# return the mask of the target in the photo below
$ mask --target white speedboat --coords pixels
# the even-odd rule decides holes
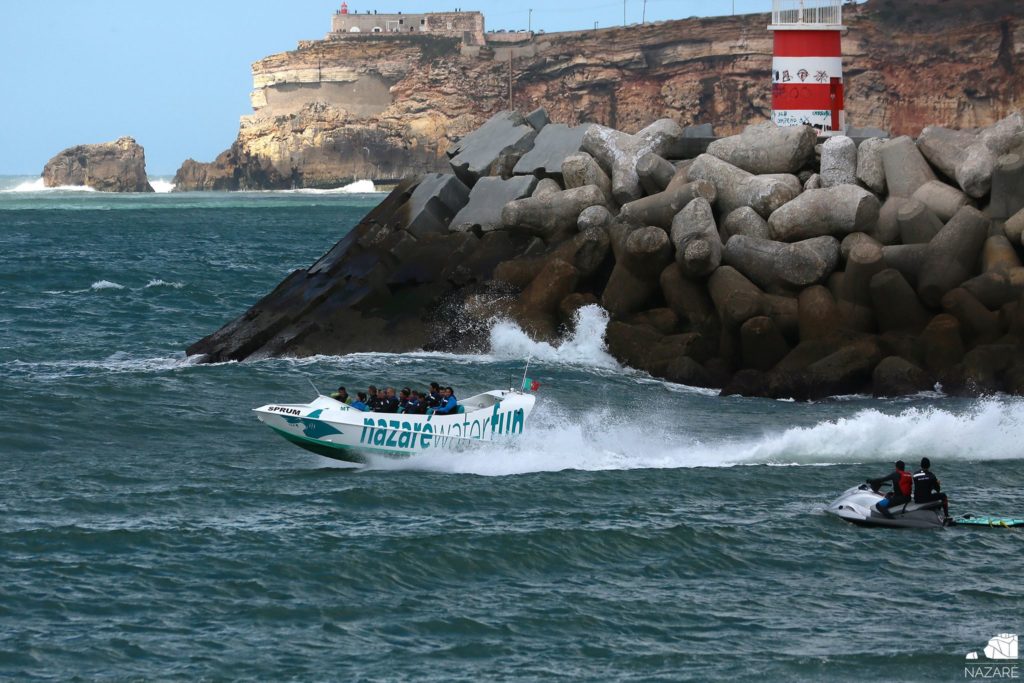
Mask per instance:
[[[258,419],[290,442],[320,455],[349,462],[364,463],[368,454],[379,454],[387,457],[402,458],[418,453],[440,450],[456,450],[478,442],[487,442],[506,439],[522,433],[527,419],[535,404],[534,395],[515,391],[493,390],[459,401],[458,412],[450,415],[363,412],[322,394],[308,404],[269,404],[255,409]]]

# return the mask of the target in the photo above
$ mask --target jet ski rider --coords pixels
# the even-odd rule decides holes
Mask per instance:
[[[921,469],[913,475],[914,493],[914,503],[927,503],[941,500],[945,517],[949,517],[948,495],[940,491],[940,482],[934,473],[930,471],[931,460],[927,457],[922,457],[920,464]]]
[[[913,476],[905,470],[905,463],[898,459],[895,463],[895,470],[886,476],[875,479],[868,479],[867,483],[877,492],[883,483],[888,481],[893,483],[893,491],[887,493],[885,497],[877,503],[876,507],[882,515],[889,519],[893,518],[889,508],[911,502],[911,496],[913,489]]]

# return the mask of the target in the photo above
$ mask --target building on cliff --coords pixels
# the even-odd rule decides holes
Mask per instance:
[[[349,10],[347,3],[342,3],[341,7],[333,16],[331,32],[327,36],[328,40],[359,38],[366,35],[383,34],[418,34],[461,39],[464,45],[481,45],[485,43],[483,14],[476,11],[462,11],[418,14],[379,14],[375,12],[360,13]]]

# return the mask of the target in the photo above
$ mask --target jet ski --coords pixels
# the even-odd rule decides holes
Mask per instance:
[[[866,483],[850,488],[844,492],[826,508],[826,512],[857,525],[898,528],[940,528],[953,522],[943,514],[941,501],[918,504],[913,502],[889,507],[892,518],[884,516],[875,505],[885,497]]]

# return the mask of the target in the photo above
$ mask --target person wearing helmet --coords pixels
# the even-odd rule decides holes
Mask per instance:
[[[940,482],[934,473],[930,471],[931,460],[927,457],[922,457],[920,464],[921,469],[913,475],[914,503],[927,503],[941,500],[944,514],[948,519],[949,515],[948,498],[946,494],[940,491]]]
[[[868,479],[867,482],[876,493],[884,482],[892,482],[893,490],[877,503],[876,507],[882,515],[888,518],[893,518],[890,508],[910,502],[913,489],[913,476],[905,470],[905,463],[901,460],[896,460],[894,471],[883,477],[875,479]]]

